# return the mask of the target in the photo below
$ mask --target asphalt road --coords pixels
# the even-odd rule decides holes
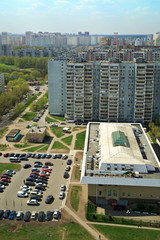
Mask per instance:
[[[63,178],[63,174],[65,170],[66,165],[66,160],[58,159],[39,159],[37,160],[43,162],[50,161],[55,165],[50,168],[52,168],[52,172],[50,175],[47,186],[46,191],[43,191],[43,196],[42,201],[38,202],[41,204],[38,206],[28,206],[26,203],[29,198],[18,198],[16,193],[20,190],[20,186],[24,185],[24,179],[26,179],[29,175],[31,171],[31,168],[27,169],[21,168],[21,170],[16,173],[12,178],[12,179],[11,183],[7,186],[3,193],[0,193],[0,209],[6,210],[6,209],[26,212],[27,211],[45,211],[45,212],[49,210],[52,211],[55,209],[59,209],[63,207],[65,202],[66,197],[62,200],[59,199],[59,195],[60,189],[61,184],[65,184],[67,187],[69,184],[69,179],[65,179]],[[53,194],[54,200],[52,204],[46,204],[45,201],[46,197],[51,194],[52,196]],[[34,159],[30,158],[29,161],[27,161],[21,162],[22,166],[26,163],[30,163],[33,167],[34,166],[34,162],[38,159]],[[4,161],[1,157],[1,162],[9,162],[9,158],[4,159]],[[67,189],[66,192],[64,193],[67,193]],[[34,188],[33,186],[32,189]]]

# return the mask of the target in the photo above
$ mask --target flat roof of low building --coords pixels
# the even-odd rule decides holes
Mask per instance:
[[[9,138],[14,138],[20,131],[20,129],[13,129],[5,136]]]
[[[46,127],[41,127],[37,126],[39,127],[33,126],[35,127],[31,127],[28,132],[28,134],[36,134],[34,133],[38,134],[42,134],[46,131]]]

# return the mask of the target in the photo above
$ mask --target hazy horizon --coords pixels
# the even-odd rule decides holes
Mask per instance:
[[[1,23],[0,32],[7,32],[21,34],[25,33],[26,31],[39,32],[50,32],[73,33],[89,31],[92,35],[96,34],[111,35],[116,31],[120,35],[152,34],[154,34],[160,30],[159,24],[160,20],[160,0],[150,1],[152,0],[129,0],[131,1],[123,0],[48,0],[47,2],[44,0],[0,0],[0,19]]]

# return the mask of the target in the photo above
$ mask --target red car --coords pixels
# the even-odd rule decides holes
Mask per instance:
[[[48,178],[48,176],[44,174],[40,174],[40,177],[47,178]]]
[[[3,153],[5,154],[2,156],[7,157],[9,156],[9,153]]]
[[[46,164],[44,165],[49,166],[53,166],[53,163],[52,163],[48,161],[44,163]]]
[[[10,179],[4,178],[2,178],[1,181],[6,182],[11,182]]]
[[[49,169],[43,169],[42,172],[46,172],[51,173],[51,170]]]
[[[38,177],[39,175],[39,173],[35,171],[33,172],[31,172],[30,175],[33,174],[37,175]]]

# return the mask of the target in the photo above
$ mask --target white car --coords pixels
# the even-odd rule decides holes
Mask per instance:
[[[43,194],[43,191],[38,189],[33,189],[32,192],[40,193]]]
[[[27,205],[39,205],[38,201],[36,199],[32,199],[27,201]]]
[[[23,198],[28,197],[28,193],[27,192],[19,191],[17,193],[17,197],[23,197],[21,198],[25,197]]]
[[[27,185],[24,185],[19,188],[21,189],[25,189],[32,190],[32,188],[31,187]]]
[[[0,184],[0,188],[4,189],[6,187],[4,185]]]
[[[21,191],[25,193],[28,193],[29,194],[31,190],[30,189],[22,188]]]
[[[61,191],[59,194],[59,199],[63,199],[65,195],[64,192]]]
[[[65,185],[61,185],[60,190],[61,191],[65,191],[66,190],[66,186]]]
[[[31,218],[31,220],[36,220],[38,216],[38,213],[36,211],[32,211]]]
[[[38,192],[31,191],[30,194],[35,195],[42,197],[42,193]]]
[[[55,209],[53,213],[53,218],[58,219],[60,215],[60,213],[58,209]]]
[[[70,171],[70,166],[68,164],[65,169],[65,171]]]
[[[68,156],[64,154],[62,155],[62,159],[64,159],[64,160],[68,158]]]
[[[53,123],[52,125],[51,123],[51,127],[58,127],[58,124]]]
[[[40,186],[46,187],[48,185],[45,183],[40,182],[36,185],[42,185]]]

